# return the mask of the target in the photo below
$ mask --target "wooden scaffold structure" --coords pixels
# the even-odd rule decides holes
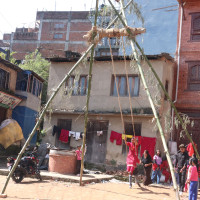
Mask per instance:
[[[88,116],[90,97],[92,74],[92,69],[94,58],[94,54],[95,46],[100,42],[102,38],[107,37],[109,38],[114,37],[119,37],[128,36],[128,38],[131,42],[131,46],[133,54],[134,60],[139,71],[144,88],[148,97],[149,102],[151,106],[157,126],[159,130],[165,153],[168,161],[173,182],[174,189],[176,194],[176,199],[179,200],[180,199],[178,189],[170,156],[167,145],[157,111],[156,110],[152,97],[146,82],[144,74],[137,51],[139,51],[151,70],[163,91],[171,105],[174,110],[176,116],[180,123],[188,138],[192,144],[198,159],[199,159],[199,155],[190,135],[184,125],[183,121],[170,97],[160,79],[140,46],[137,42],[135,37],[139,34],[145,33],[145,28],[133,28],[128,26],[125,14],[125,10],[134,0],[130,0],[124,8],[124,0],[115,0],[120,3],[121,10],[119,13],[116,9],[111,0],[107,0],[116,14],[115,19],[110,23],[106,29],[102,29],[97,27],[98,8],[99,0],[96,0],[94,24],[92,28],[85,37],[90,45],[83,55],[80,58],[77,62],[65,76],[63,79],[53,92],[43,109],[34,128],[26,141],[17,158],[13,167],[9,173],[6,180],[5,184],[0,194],[5,197],[4,193],[5,193],[7,185],[19,162],[26,148],[29,144],[36,131],[40,124],[44,116],[52,101],[64,83],[69,79],[71,75],[78,66],[88,54],[90,51],[90,59],[88,81],[88,88],[86,104],[84,123],[84,127],[83,146],[82,152],[85,152],[86,136],[87,132]],[[82,181],[84,165],[84,153],[82,153],[81,167],[80,176],[80,186],[83,186]],[[112,25],[116,22],[117,19],[119,19],[124,28],[118,29],[111,29]],[[129,99],[133,129],[134,130],[132,107],[129,93]],[[121,108],[120,109],[121,115],[122,125],[123,127],[123,118]],[[114,70],[113,58],[112,57],[112,51],[111,53],[111,58]],[[120,106],[120,101],[118,97],[119,108]],[[125,56],[124,53],[124,62],[126,62]],[[116,82],[116,76],[115,78],[115,84]],[[126,63],[125,64],[125,70],[126,68]],[[130,85],[127,83],[128,87]]]

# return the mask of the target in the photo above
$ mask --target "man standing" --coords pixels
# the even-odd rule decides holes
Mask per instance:
[[[176,162],[175,167],[179,168],[178,169],[179,181],[179,189],[181,195],[184,189],[186,179],[186,175],[187,163],[189,159],[189,157],[184,144],[182,144],[179,146],[180,150],[177,155],[176,158]]]

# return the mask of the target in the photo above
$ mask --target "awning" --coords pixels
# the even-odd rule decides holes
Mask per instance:
[[[8,109],[9,107],[9,109],[13,109],[23,100],[19,98],[10,94],[8,94],[4,92],[0,91],[0,106],[4,107]]]

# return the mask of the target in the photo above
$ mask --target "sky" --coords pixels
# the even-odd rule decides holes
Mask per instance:
[[[95,0],[31,0],[1,0],[0,7],[0,39],[2,39],[3,35],[3,33],[7,33],[14,32],[17,26],[18,27],[33,27],[35,22],[36,14],[37,11],[68,11],[72,10],[75,11],[86,10],[90,10],[91,7],[95,7]]]

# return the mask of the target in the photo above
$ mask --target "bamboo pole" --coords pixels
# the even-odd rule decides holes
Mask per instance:
[[[85,150],[86,136],[87,132],[88,118],[88,114],[90,98],[91,88],[92,74],[92,70],[94,58],[94,51],[95,47],[93,46],[91,50],[90,62],[89,75],[88,85],[87,96],[86,106],[84,127],[83,146],[82,144],[82,153],[81,158],[82,156],[81,162],[80,179],[80,186],[82,186],[82,180],[84,165],[84,158]],[[95,15],[94,26],[96,26],[97,22],[98,10],[98,6],[99,0],[96,0],[96,6]],[[92,39],[93,41],[96,35],[93,33]]]
[[[144,87],[145,90],[147,94],[155,119],[156,119],[157,126],[159,130],[161,137],[161,138],[166,155],[169,165],[171,174],[172,176],[173,184],[176,194],[176,196],[178,200],[180,199],[177,185],[175,176],[173,167],[170,156],[165,139],[162,127],[154,104],[150,93],[144,76],[143,70],[140,63],[133,41],[131,39],[131,45],[133,52],[134,57],[136,61],[137,66],[139,70]],[[115,11],[121,21],[123,25],[130,34],[130,32],[128,28],[127,27],[127,23],[125,13],[123,7],[123,0],[120,0],[121,7],[123,19],[122,18],[119,14],[110,0],[108,0],[110,4]]]
[[[46,104],[41,114],[40,115],[38,120],[36,124],[28,138],[20,152],[11,171],[10,171],[8,175],[5,183],[2,190],[0,198],[4,195],[4,193],[6,190],[8,183],[22,156],[26,148],[34,135],[34,134],[42,120],[47,109],[61,87],[68,79],[72,73],[76,68],[82,61],[87,55],[94,46],[94,44],[91,44],[86,51],[77,62],[71,69],[54,91]],[[107,29],[109,28],[117,21],[118,17],[117,15],[114,20],[111,21],[107,28]],[[124,8],[125,9],[130,5],[133,0],[130,0]],[[121,12],[120,13],[121,15]]]

